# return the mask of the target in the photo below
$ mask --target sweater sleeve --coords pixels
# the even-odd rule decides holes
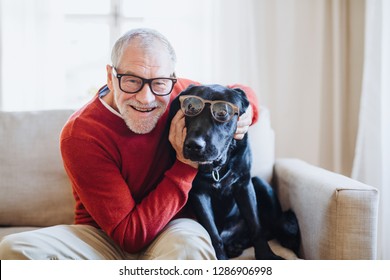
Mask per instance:
[[[61,150],[65,167],[73,186],[76,199],[76,215],[80,219],[77,223],[90,224],[95,223],[112,238],[121,248],[130,253],[134,253],[139,251],[150,243],[172,218],[183,208],[187,201],[192,182],[196,175],[197,170],[177,160],[170,169],[166,171],[163,177],[156,187],[141,200],[136,200],[121,173],[118,164],[112,157],[112,152],[107,151],[95,142],[71,137],[61,140]]]

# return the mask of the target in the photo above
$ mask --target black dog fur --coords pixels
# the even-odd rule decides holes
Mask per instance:
[[[199,169],[189,196],[189,201],[198,220],[209,233],[218,259],[227,259],[239,256],[246,248],[254,246],[256,259],[283,259],[273,253],[267,241],[273,238],[277,238],[283,246],[290,248],[297,253],[300,244],[298,223],[295,215],[292,211],[282,212],[280,204],[272,187],[265,181],[256,177],[252,178],[250,173],[252,157],[247,134],[240,140],[235,140],[233,136],[236,130],[237,122],[239,116],[235,115],[231,121],[223,123],[214,120],[210,111],[210,105],[206,104],[202,112],[194,117],[185,117],[187,133],[183,149],[184,157],[199,163]],[[217,85],[208,86],[190,86],[179,95],[196,95],[206,100],[223,100],[234,104],[239,107],[240,115],[247,110],[249,102],[244,92],[240,88],[232,89]],[[172,118],[180,108],[180,103],[178,97],[171,103],[170,118]],[[213,172],[215,177],[217,170],[220,177],[219,181],[213,178]]]

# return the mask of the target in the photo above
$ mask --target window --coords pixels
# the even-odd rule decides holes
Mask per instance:
[[[207,0],[168,0],[164,1],[154,0],[135,1],[131,0],[61,0],[57,1],[45,0],[0,0],[0,44],[1,69],[0,74],[0,109],[7,111],[32,110],[67,108],[78,108],[93,96],[99,88],[106,83],[106,73],[105,66],[110,63],[111,48],[116,39],[127,30],[138,27],[149,27],[157,29],[167,37],[175,47],[178,56],[177,75],[200,81],[207,81],[208,73],[202,65],[211,57],[203,47],[204,38],[208,33],[212,7]]]

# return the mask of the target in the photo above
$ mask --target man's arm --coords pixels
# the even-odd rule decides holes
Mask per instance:
[[[76,199],[76,223],[93,225],[98,226],[110,236],[121,248],[130,253],[136,253],[149,244],[174,216],[185,206],[193,180],[197,173],[196,169],[177,160],[170,169],[166,171],[155,188],[142,198],[134,195],[120,170],[120,164],[112,156],[112,152],[107,152],[107,147],[104,147],[93,141],[72,137],[61,140],[61,150],[65,168],[71,180]],[[142,159],[126,158],[121,160],[133,161],[143,165]]]

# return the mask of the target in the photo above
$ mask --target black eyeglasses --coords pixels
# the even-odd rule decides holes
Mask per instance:
[[[166,78],[160,77],[149,79],[145,79],[141,77],[133,75],[127,74],[118,74],[115,68],[112,67],[114,75],[118,78],[119,86],[122,91],[130,94],[134,94],[142,90],[145,84],[148,84],[150,89],[152,93],[158,96],[162,96],[169,95],[171,92],[175,83],[177,82],[177,78]]]
[[[193,117],[199,115],[203,110],[206,104],[210,104],[211,113],[214,119],[220,122],[227,122],[231,120],[235,114],[239,115],[239,108],[233,104],[229,102],[218,100],[213,101],[205,100],[197,96],[189,95],[184,96],[180,96],[179,98],[182,110],[186,116]]]

